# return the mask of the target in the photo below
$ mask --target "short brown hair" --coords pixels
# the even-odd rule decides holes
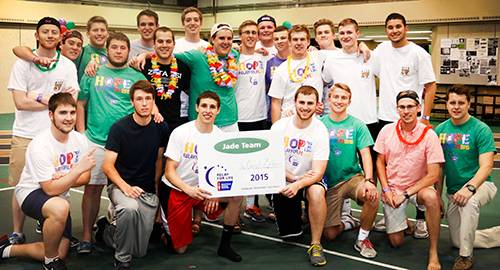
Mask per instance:
[[[126,42],[127,44],[128,49],[130,50],[130,42],[129,38],[123,33],[121,32],[117,32],[109,35],[106,42],[106,49],[109,49],[109,45],[112,40],[121,40]]]
[[[198,96],[196,103],[196,105],[200,106],[199,105],[201,101],[201,99],[203,99],[207,98],[215,100],[217,104],[217,108],[220,108],[221,102],[220,98],[218,94],[212,91],[208,90],[203,92]]]
[[[194,7],[189,7],[185,9],[184,10],[181,15],[181,23],[184,23],[186,16],[189,13],[194,12],[198,14],[200,22],[202,22],[202,18],[203,19],[201,11],[198,8]]]
[[[157,13],[151,10],[147,9],[148,10],[144,10],[139,13],[136,18],[137,24],[137,26],[139,26],[139,22],[141,17],[144,16],[153,17],[155,19],[155,23],[157,26],[159,22],[159,18]]]
[[[310,32],[308,27],[304,24],[297,24],[299,25],[295,25],[289,30],[288,34],[288,38],[291,42],[291,35],[292,33],[301,32],[306,32],[307,36],[307,39],[310,40]]]
[[[343,83],[335,83],[330,89],[328,95],[328,97],[331,97],[331,95],[335,88],[338,88],[343,90],[349,93],[349,99],[351,99],[352,93],[348,85],[347,85]]]
[[[101,16],[95,15],[97,16],[93,16],[87,21],[86,30],[87,28],[87,32],[89,32],[92,26],[92,24],[97,23],[102,23],[106,25],[106,29],[108,29],[108,24],[105,18]]]
[[[151,83],[149,81],[145,80],[139,80],[132,84],[132,85],[129,92],[129,96],[130,100],[133,100],[134,99],[134,95],[136,90],[141,90],[153,96],[153,100],[155,99],[156,93],[155,89]]]
[[[153,39],[156,43],[157,33],[158,32],[170,32],[172,36],[172,39],[175,43],[175,38],[174,33],[170,28],[163,26],[158,28],[154,31],[153,35]]]
[[[256,22],[252,20],[244,20],[246,21],[242,22],[238,29],[240,36],[242,33],[242,31],[244,27],[249,26],[255,26],[257,29],[257,34],[259,34],[259,31],[258,26]]]
[[[351,18],[346,18],[341,21],[340,22],[338,26],[340,27],[341,26],[346,26],[351,24],[355,26],[355,30],[356,32],[359,31],[359,26],[356,20],[355,20]]]
[[[303,85],[305,86],[302,86],[297,90],[295,94],[294,99],[295,100],[297,99],[299,94],[308,95],[306,96],[313,94],[316,96],[316,102],[320,101],[319,100],[319,95],[317,90],[313,87],[308,85]]]
[[[289,29],[288,28],[282,25],[277,27],[276,28],[274,31],[274,33],[285,31],[287,31],[288,33]]]
[[[313,26],[315,33],[316,34],[317,34],[316,30],[319,26],[326,25],[330,26],[332,33],[334,33],[334,28],[335,30],[334,24],[331,20],[327,19],[321,19],[317,21],[316,21]]]
[[[53,112],[54,113],[57,108],[61,105],[70,105],[74,107],[75,109],[77,106],[77,104],[75,100],[71,94],[67,93],[60,92],[55,94],[51,96],[49,100],[48,107],[49,111]]]
[[[468,103],[471,99],[471,94],[469,89],[468,88],[468,87],[463,84],[455,84],[450,88],[448,89],[445,100],[448,101],[450,93],[454,93],[458,95],[466,95]]]

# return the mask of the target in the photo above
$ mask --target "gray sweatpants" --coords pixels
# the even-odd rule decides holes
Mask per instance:
[[[122,262],[127,262],[131,261],[132,257],[145,257],[150,236],[153,229],[154,220],[159,202],[155,193],[144,193],[136,199],[131,198],[126,196],[115,184],[108,185],[108,194],[111,201],[116,209],[116,226],[110,225],[104,232],[103,236],[105,244],[114,249],[115,249],[115,259]]]

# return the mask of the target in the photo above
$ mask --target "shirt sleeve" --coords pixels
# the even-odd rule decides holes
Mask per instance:
[[[286,85],[285,79],[283,77],[281,70],[284,70],[278,67],[275,71],[271,84],[268,95],[271,97],[279,99],[283,99],[284,97]]]
[[[168,142],[167,148],[165,153],[164,156],[169,158],[177,162],[180,162],[182,154],[182,148],[183,136],[179,133],[180,129],[178,128],[171,133],[170,138]]]
[[[390,125],[387,125],[383,127],[378,136],[375,142],[374,149],[377,153],[379,153],[383,155],[386,155],[385,140],[386,135],[387,137],[388,127]]]
[[[69,62],[68,65],[67,82],[66,87],[70,86],[76,89],[76,91],[80,91],[81,90],[78,82],[78,79],[76,67],[70,60],[67,61]]]
[[[361,123],[360,124],[357,129],[358,129],[357,134],[359,134],[358,138],[357,139],[357,148],[360,150],[366,147],[372,146],[374,143],[369,130],[365,123]]]
[[[28,91],[28,87],[27,85],[28,81],[26,75],[25,77],[25,72],[29,72],[29,64],[24,60],[18,59],[14,64],[11,73],[7,88],[9,91],[16,90],[27,92]]]
[[[88,100],[90,96],[90,88],[92,84],[93,78],[89,77],[86,75],[84,75],[81,80],[80,86],[80,91],[78,96],[78,100]]]
[[[477,140],[477,144],[478,154],[480,155],[489,152],[494,152],[495,155],[497,152],[495,144],[493,135],[491,130],[488,126],[484,125],[481,129],[476,130],[478,131]]]
[[[52,179],[52,176],[55,172],[54,165],[55,167],[54,161],[54,157],[49,153],[35,151],[37,152],[30,152],[29,155],[26,155],[26,163],[29,167],[31,172],[32,180],[36,182],[44,182]]]
[[[187,51],[180,53],[175,54],[175,57],[179,60],[181,61],[192,70],[193,66],[191,65],[193,64],[192,62],[194,58],[194,56],[195,50],[189,50],[191,51]]]
[[[431,60],[431,55],[422,49],[423,48],[418,47],[419,51],[418,55],[415,59],[419,62],[414,66],[418,67],[418,71],[419,79],[420,84],[425,84],[435,82],[436,80]]]
[[[332,82],[333,80],[333,79],[330,73],[332,72],[331,68],[330,67],[330,63],[336,62],[335,61],[333,57],[328,57],[324,64],[324,68],[322,74],[322,78],[327,84]]]
[[[161,143],[160,147],[166,147],[168,142],[168,135],[170,128],[166,122],[162,122],[160,123],[161,133]]]
[[[313,160],[327,160],[329,159],[330,149],[330,144],[329,139],[328,132],[325,125],[317,119],[317,127],[318,125],[315,141],[316,142],[313,147],[314,147],[313,154]]]
[[[430,129],[426,135],[427,139],[426,140],[426,148],[425,152],[426,154],[427,164],[443,163],[445,162],[444,157],[443,151],[438,137],[436,133],[431,129]]]
[[[109,131],[108,136],[105,147],[106,150],[109,150],[114,152],[119,153],[121,146],[121,142],[122,134],[120,126],[118,126],[115,122],[111,127]]]

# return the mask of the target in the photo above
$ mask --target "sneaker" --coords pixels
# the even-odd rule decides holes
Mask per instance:
[[[205,214],[205,219],[209,222],[218,222],[219,220],[219,216],[215,214]]]
[[[323,253],[323,249],[321,245],[320,245],[315,244],[311,245],[308,251],[309,256],[311,264],[314,266],[322,266],[326,264],[326,260]]]
[[[12,245],[9,239],[5,233],[4,235],[0,236],[0,258],[2,258],[2,255],[5,248]]]
[[[40,234],[42,233],[42,229],[41,226],[40,221],[37,220],[36,223],[37,221],[37,226],[35,230],[36,232],[36,233]]]
[[[385,222],[385,218],[383,218],[380,220],[374,225],[373,230],[379,232],[385,232],[386,230]]]
[[[238,218],[237,223],[234,228],[233,233],[241,233],[243,229],[245,226],[245,224],[239,215],[238,214]]]
[[[79,246],[79,240],[76,238],[72,236],[70,240],[70,247],[71,249],[76,248]]]
[[[80,242],[77,248],[77,253],[80,254],[86,254],[90,253],[93,245],[92,241],[90,242]]]
[[[470,260],[468,257],[464,257],[460,256],[455,260],[454,266],[453,264],[452,270],[466,270],[471,268],[474,262],[474,258],[473,256]]]
[[[115,270],[132,270],[132,268],[130,262],[121,262],[115,259],[115,264],[114,262]]]
[[[428,238],[429,235],[426,224],[426,221],[422,219],[417,219],[416,223],[415,224],[415,230],[413,236],[414,238],[421,239]]]
[[[356,219],[349,214],[345,215],[343,215],[341,216],[341,220],[345,225],[344,231],[349,230],[350,230],[361,227],[360,226],[360,221],[357,219]],[[350,229],[347,229],[348,228]]]
[[[253,208],[250,208],[246,207],[246,211],[244,212],[244,216],[256,222],[258,222],[260,223],[265,221],[265,217],[260,213],[261,208],[257,208],[254,204]]]
[[[43,269],[46,270],[68,270],[68,269],[60,258],[56,258],[54,261],[48,264],[43,263]]]
[[[95,232],[95,237],[96,241],[101,242],[103,241],[103,237],[104,231],[110,224],[108,220],[105,216],[100,216],[96,221],[97,228]]]
[[[13,245],[24,244],[26,241],[25,233],[21,234],[14,233],[9,236],[9,242]]]
[[[372,243],[370,242],[368,238],[367,239],[360,241],[361,240],[357,240],[355,245],[354,246],[355,249],[359,252],[360,252],[360,255],[366,258],[372,258],[376,257],[377,253],[373,247]]]

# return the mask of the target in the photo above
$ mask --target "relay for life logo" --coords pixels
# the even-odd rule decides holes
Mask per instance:
[[[205,166],[205,169],[208,169],[206,173],[205,178],[207,182],[210,186],[215,187],[211,182],[210,180],[212,174],[212,179],[214,179],[214,176],[217,181],[216,183],[218,192],[219,191],[230,191],[233,183],[233,176],[228,173],[226,169],[222,166],[220,165],[216,165],[218,166],[213,166],[209,168]]]

